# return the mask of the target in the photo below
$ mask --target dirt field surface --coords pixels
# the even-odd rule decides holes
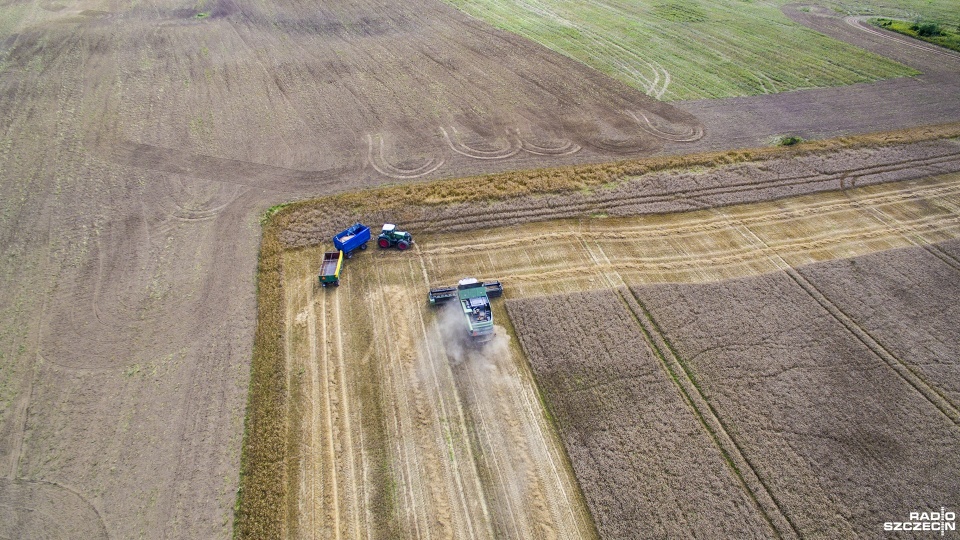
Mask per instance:
[[[938,495],[953,503],[960,490],[948,471],[955,466],[960,418],[954,397],[957,365],[952,359],[953,277],[960,263],[951,252],[960,237],[960,175],[952,175],[681,214],[553,221],[456,234],[420,235],[412,253],[367,251],[346,263],[341,288],[325,290],[314,285],[323,247],[288,250],[283,264],[290,422],[287,525],[292,535],[425,535],[538,537],[559,534],[580,537],[593,532],[576,485],[577,480],[602,537],[679,535],[694,530],[709,536],[753,537],[860,534],[912,504],[934,504]],[[457,345],[463,322],[428,307],[425,290],[460,279],[464,268],[505,285],[509,315],[497,304],[498,340],[479,351]],[[817,461],[830,458],[818,435],[825,430],[834,438],[856,420],[857,402],[874,397],[887,382],[900,392],[891,424],[882,419],[884,400],[872,400],[855,451],[883,454],[869,434],[906,422],[917,426],[907,452],[882,458],[883,470],[910,469],[893,481],[864,464],[852,466],[848,483],[841,486],[847,461],[825,463],[827,480],[815,475]],[[903,293],[884,286],[897,275],[917,297],[906,302],[914,319],[906,343],[894,327],[903,315],[857,324],[859,313],[897,304]],[[543,413],[518,337],[560,429],[576,481]],[[859,370],[869,370],[875,384],[834,393],[823,388],[825,378],[839,373],[852,385]],[[926,474],[912,458],[934,440],[924,464],[936,462],[941,480],[911,489]],[[870,301],[860,312],[827,299],[831,285]],[[692,362],[716,357],[726,371],[696,370]],[[805,399],[826,418],[823,428],[806,417]],[[918,343],[931,350],[927,356],[895,355]],[[786,406],[790,408],[764,420],[769,407]],[[665,285],[722,280],[718,285]],[[750,315],[762,306],[769,311],[756,321]],[[765,429],[784,435],[764,440]]]
[[[716,116],[663,104],[516,37],[493,30],[437,2],[315,4],[157,1],[129,5],[99,0],[6,2],[0,28],[0,380],[0,495],[11,536],[221,538],[231,535],[256,314],[255,281],[259,218],[273,204],[380,184],[694,150],[713,129],[709,145],[765,144],[775,127],[726,138],[723,130],[744,122],[735,105]],[[957,120],[949,78],[920,77],[912,102],[921,119]],[[489,491],[488,522],[496,534],[508,497],[478,464],[480,489]],[[858,133],[876,128],[875,121],[851,122],[833,114],[821,133]],[[453,515],[477,517],[476,510],[454,506]],[[67,510],[39,520],[50,503]],[[788,109],[774,103],[765,118],[774,118]],[[895,116],[890,127],[921,123]],[[794,110],[824,120],[817,107]],[[852,87],[848,104],[863,101]],[[913,58],[925,54],[897,44]],[[407,526],[423,516],[389,526]]]

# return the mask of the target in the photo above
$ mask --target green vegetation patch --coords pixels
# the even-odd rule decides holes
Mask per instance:
[[[873,25],[909,36],[960,52],[960,25],[952,27],[937,22],[927,21],[923,22],[919,21],[912,22],[882,18],[869,20]]]
[[[675,3],[660,4],[656,5],[653,11],[657,16],[669,21],[676,22],[686,22],[691,23],[706,22],[708,18],[706,12],[695,2],[673,2]]]
[[[916,20],[931,21],[938,21],[947,26],[960,24],[960,11],[956,0],[824,0],[817,2],[833,9],[842,14],[849,15],[874,16],[912,21]],[[782,4],[791,0],[778,0]]]
[[[751,2],[740,0],[691,1],[671,0],[443,0],[467,14],[534,41],[550,49],[577,60],[656,98],[669,101],[767,94],[806,88],[839,86],[918,74],[912,69],[794,23],[781,12],[780,6],[787,1]]]

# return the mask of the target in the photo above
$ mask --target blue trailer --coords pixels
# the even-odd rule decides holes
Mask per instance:
[[[340,232],[333,237],[334,246],[339,250],[343,252],[345,257],[349,258],[352,257],[352,252],[357,249],[365,250],[370,239],[370,228],[360,223],[357,223],[352,226]]]

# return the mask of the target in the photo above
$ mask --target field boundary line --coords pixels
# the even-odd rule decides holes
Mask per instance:
[[[794,268],[770,245],[745,224],[738,227],[755,240],[757,247],[765,253],[771,261],[783,270],[791,279],[870,351],[884,362],[897,374],[950,420],[956,426],[960,426],[960,410],[938,390],[930,384],[910,366],[895,355],[869,332],[848,315],[841,308]],[[914,241],[906,237],[907,241]]]
[[[688,367],[633,289],[625,286],[628,296],[621,288],[618,292],[622,301],[641,330],[646,341],[708,434],[739,481],[766,521],[780,538],[801,538],[798,529],[734,438],[717,412],[704,395]],[[634,302],[643,315],[637,313]]]

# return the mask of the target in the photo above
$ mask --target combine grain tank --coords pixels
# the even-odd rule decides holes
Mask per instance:
[[[493,314],[490,305],[490,298],[502,296],[503,289],[499,281],[481,282],[474,278],[464,278],[459,281],[457,287],[436,288],[429,291],[429,300],[432,305],[443,304],[455,299],[458,301],[463,312],[467,327],[467,334],[474,342],[486,342],[493,338],[494,334]]]

